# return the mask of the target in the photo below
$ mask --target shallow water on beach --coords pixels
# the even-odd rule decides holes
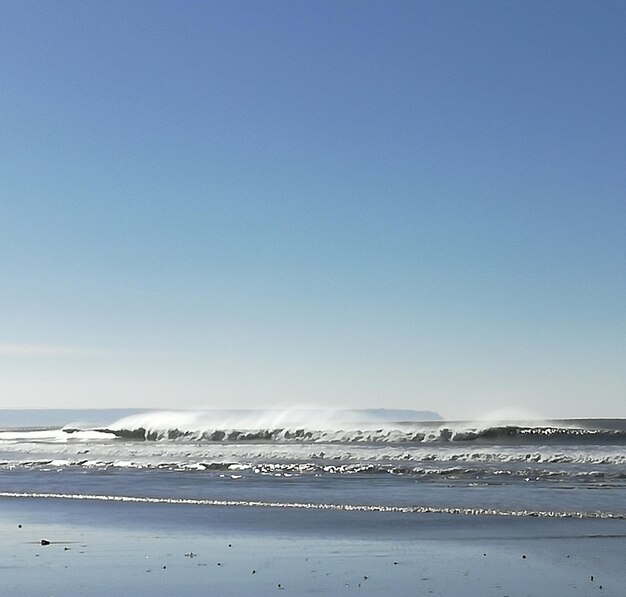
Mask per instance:
[[[481,595],[497,597],[520,595],[565,597],[574,594],[623,595],[622,588],[626,526],[625,520],[501,517],[322,510],[221,507],[200,507],[194,505],[28,498],[1,498],[0,505],[0,577],[4,593],[17,597],[40,595],[75,597],[121,594],[156,597],[174,595],[337,595],[354,594],[376,597],[383,595]]]

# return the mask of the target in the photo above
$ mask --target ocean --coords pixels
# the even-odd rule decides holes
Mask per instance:
[[[122,411],[0,411],[0,497],[51,500],[79,500],[249,507],[254,508],[393,512],[534,518],[626,519],[626,419],[596,419],[478,422],[437,420],[433,413],[385,410],[339,410],[289,409],[285,410]]]

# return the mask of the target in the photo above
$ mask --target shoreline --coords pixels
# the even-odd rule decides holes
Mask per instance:
[[[470,516],[490,516],[577,519],[626,520],[626,514],[607,512],[592,512],[516,509],[505,509],[474,507],[412,506],[337,503],[299,502],[284,502],[257,500],[241,500],[198,498],[175,498],[120,495],[51,493],[33,492],[0,492],[0,498],[62,500],[97,502],[132,503],[191,506],[227,507],[271,509],[311,510],[415,514],[436,514]]]
[[[112,589],[151,597],[207,591],[217,595],[274,595],[278,593],[336,595],[356,592],[360,595],[471,594],[494,595],[589,595],[593,590],[605,595],[623,595],[623,555],[626,551],[626,521],[599,519],[551,519],[488,517],[459,515],[303,510],[283,510],[249,507],[80,501],[31,498],[0,498],[0,572],[5,592],[17,597],[41,594],[61,596],[110,595]]]

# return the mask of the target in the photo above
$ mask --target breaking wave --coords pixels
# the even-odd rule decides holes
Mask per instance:
[[[626,444],[626,422],[622,420],[575,420],[565,421],[491,424],[482,423],[426,421],[384,421],[371,418],[362,421],[350,420],[322,413],[299,411],[297,416],[283,413],[273,419],[269,417],[233,420],[223,416],[219,421],[205,413],[151,413],[124,418],[111,425],[91,430],[120,439],[142,441],[183,441],[225,443],[263,442],[290,443],[297,442],[312,443],[367,443],[414,444],[427,443],[528,444],[564,443]],[[68,434],[85,433],[86,429],[67,427],[63,431]]]

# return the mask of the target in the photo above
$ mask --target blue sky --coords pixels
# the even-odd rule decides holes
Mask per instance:
[[[448,417],[474,417],[505,410],[542,416],[626,416],[626,8],[622,2],[23,2],[3,3],[0,12],[0,407],[254,407],[292,404],[433,409]]]

